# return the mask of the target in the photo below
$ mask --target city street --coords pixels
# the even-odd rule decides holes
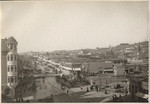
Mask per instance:
[[[144,0],[143,2],[105,2],[101,1],[79,2],[67,2],[67,0],[62,2],[54,2],[51,0],[48,2],[43,1],[38,2],[2,2],[1,7],[2,13],[1,17],[2,21],[1,46],[1,96],[2,103],[71,103],[88,103],[119,102],[139,102],[137,103],[149,102],[149,52],[148,26],[149,19],[148,21],[149,13],[148,15],[149,2]],[[8,0],[12,1],[16,0]]]
[[[44,78],[37,79],[37,91],[35,95],[35,101],[37,101],[41,99],[49,98],[49,99],[51,98],[51,94],[53,95],[54,101],[55,102],[103,102],[107,101],[112,100],[112,96],[113,94],[112,92],[108,94],[106,94],[102,91],[99,92],[95,91],[91,91],[87,92],[87,87],[89,88],[90,86],[84,86],[82,90],[81,89],[80,87],[68,89],[68,93],[67,94],[67,89],[65,90],[61,90],[61,88],[59,84],[55,81],[55,77],[48,77],[43,79]],[[117,96],[119,96],[118,94]]]
[[[49,97],[51,97],[51,94],[55,95],[63,92],[61,89],[60,84],[59,86],[57,82],[56,82],[54,77],[47,77],[43,79],[41,78],[40,78],[36,80],[37,84],[36,92],[35,96],[35,100],[42,99]]]

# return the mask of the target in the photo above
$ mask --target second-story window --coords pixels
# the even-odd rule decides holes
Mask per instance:
[[[12,82],[10,81],[10,77],[8,77],[8,83]]]
[[[11,54],[11,61],[13,61],[13,54]]]
[[[14,78],[12,76],[11,78],[11,83],[15,82],[14,81]]]
[[[11,72],[13,72],[13,65],[11,65]]]

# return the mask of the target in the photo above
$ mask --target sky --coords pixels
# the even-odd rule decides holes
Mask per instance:
[[[1,34],[2,38],[13,36],[18,42],[18,52],[35,51],[43,51],[64,50],[68,50],[90,48],[114,46],[122,43],[134,43],[143,41],[147,40],[148,36],[148,1],[129,1],[123,2],[115,1],[117,2],[87,1],[47,1],[43,2],[37,1],[31,2],[1,2]]]

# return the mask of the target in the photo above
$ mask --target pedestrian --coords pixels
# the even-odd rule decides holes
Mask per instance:
[[[95,86],[96,91],[98,91],[98,85]]]
[[[121,100],[121,93],[119,97]]]
[[[68,95],[69,91],[67,88],[67,93]]]
[[[107,94],[107,91],[105,89],[105,94]]]
[[[116,100],[116,95],[114,95],[113,97],[114,101],[113,99],[114,103]]]
[[[53,94],[51,94],[51,96],[52,102],[54,99],[53,98]]]
[[[69,89],[67,89],[67,92],[70,96],[70,92]]]
[[[81,85],[81,89],[82,91],[82,87]]]
[[[112,97],[113,101],[115,101],[114,94]]]
[[[87,92],[89,92],[89,88],[87,86]]]
[[[119,100],[122,101],[121,99],[121,95],[120,93]]]
[[[115,101],[119,100],[118,99],[116,95],[115,96]]]
[[[19,93],[18,102],[23,102],[24,101],[21,95]]]

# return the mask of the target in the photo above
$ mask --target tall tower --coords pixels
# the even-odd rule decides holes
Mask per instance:
[[[9,48],[9,51],[7,55],[7,86],[8,86],[13,89],[14,88],[15,88],[18,83],[17,72],[18,72],[17,57],[17,47],[18,43],[13,37],[9,37],[6,43],[8,48]]]

